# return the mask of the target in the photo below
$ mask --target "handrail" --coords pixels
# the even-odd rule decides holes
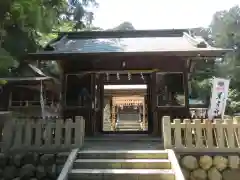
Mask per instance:
[[[78,148],[75,149],[73,149],[69,155],[67,160],[64,165],[63,169],[62,169],[60,174],[57,179],[58,180],[68,180],[68,178],[69,170],[70,172],[73,166],[73,164],[77,156],[77,154],[79,150]]]
[[[175,175],[175,179],[178,180],[185,180],[185,178],[182,172],[181,168],[177,159],[175,153],[172,149],[167,149],[168,155],[168,159],[170,160],[172,169],[174,171]]]

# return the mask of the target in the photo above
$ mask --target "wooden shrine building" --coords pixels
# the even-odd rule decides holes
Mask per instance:
[[[188,90],[189,74],[193,71],[194,65],[198,61],[209,59],[214,59],[217,57],[222,57],[228,50],[212,47],[202,38],[191,35],[187,29],[177,29],[175,30],[149,30],[119,31],[65,32],[59,33],[58,38],[49,43],[45,51],[28,54],[25,58],[26,61],[36,60],[43,61],[57,61],[62,72],[62,86],[61,90],[62,96],[61,102],[65,118],[77,115],[81,115],[85,117],[86,121],[86,135],[96,135],[102,133],[145,133],[159,136],[161,133],[161,122],[162,116],[167,115],[181,118],[190,117],[188,95]],[[144,109],[138,114],[147,114],[144,121],[148,124],[147,130],[143,131],[130,132],[120,131],[103,131],[104,111],[105,106],[104,99],[105,95],[104,85],[123,85],[146,85],[146,91],[143,93],[139,91],[129,90],[124,92],[115,91],[112,95],[109,105],[109,122],[113,124],[117,121],[115,115],[117,105],[124,106],[128,104],[131,97],[139,96],[144,97]],[[139,98],[131,98],[132,106],[142,106],[143,99]],[[122,97],[121,101],[118,97]]]
[[[41,99],[40,97],[42,92],[43,101],[45,113],[43,113],[47,116],[56,116],[60,114],[57,111],[57,105],[59,101],[59,97],[60,93],[59,88],[61,87],[60,83],[57,79],[48,76],[44,74],[41,70],[34,66],[30,64],[25,63],[21,63],[20,66],[13,71],[13,76],[9,77],[1,77],[0,80],[3,80],[7,82],[2,88],[2,92],[0,94],[0,111],[11,111],[15,116],[22,117],[38,117],[42,116],[41,103]]]

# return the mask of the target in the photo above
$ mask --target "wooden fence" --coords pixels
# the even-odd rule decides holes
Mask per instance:
[[[75,148],[81,148],[84,142],[85,126],[85,121],[82,117],[76,116],[75,120],[71,119],[67,119],[64,121],[61,119],[54,119],[50,120],[50,119],[45,120],[41,119],[23,119],[15,121],[11,120],[5,122],[2,134],[1,147],[2,151],[37,151],[41,152],[64,151],[69,150]]]
[[[216,119],[213,121],[209,120],[193,119],[194,120],[186,119],[182,120],[176,119],[171,120],[169,116],[163,116],[163,121],[164,149],[174,149],[178,152],[231,152],[235,153],[240,152],[240,124],[239,117],[232,119],[226,119],[222,120],[220,119]]]

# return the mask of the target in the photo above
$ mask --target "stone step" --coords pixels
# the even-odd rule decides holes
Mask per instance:
[[[73,169],[171,169],[171,163],[169,160],[165,159],[78,159],[74,162]]]
[[[70,171],[69,176],[68,175],[69,180],[77,180],[82,179],[86,180],[89,179],[100,180],[127,179],[132,180],[130,179],[147,180],[175,180],[175,176],[173,171],[172,170],[152,169],[74,169]]]
[[[122,123],[116,123],[117,125],[122,126],[140,126],[140,123],[126,123],[128,124]]]
[[[142,125],[138,124],[125,124],[127,125],[123,124],[118,124],[115,126],[122,128],[124,128],[129,127],[127,128],[132,127],[140,127]]]
[[[131,127],[127,128],[118,128],[117,126],[116,130],[120,131],[118,130],[123,131],[137,131],[142,130],[140,127],[136,128],[129,128]]]
[[[109,129],[110,128],[111,130],[111,126],[103,126],[103,129],[107,129],[105,128]]]
[[[78,159],[168,159],[168,155],[167,151],[163,150],[82,150],[84,151],[79,151],[77,158]]]
[[[115,130],[118,131],[123,131],[126,132],[124,131],[129,132],[141,131],[143,130],[139,128],[131,129],[123,129],[119,128]]]
[[[131,124],[140,124],[140,122],[138,121],[121,121],[121,120],[116,123],[121,124],[126,124],[124,125]]]
[[[141,128],[141,126],[139,125],[137,126],[116,126],[116,128],[125,129],[134,129]]]
[[[127,120],[133,120],[138,119],[140,114],[136,113],[120,113],[119,116],[120,119]]]

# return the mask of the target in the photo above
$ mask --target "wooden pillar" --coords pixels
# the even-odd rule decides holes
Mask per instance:
[[[152,102],[151,98],[152,100],[151,95],[152,97],[151,92],[152,91],[151,88],[152,90],[151,85],[151,76],[149,76],[151,75],[147,76],[147,94],[145,98],[146,98],[147,108],[147,117],[148,125],[147,123],[148,127],[148,132],[151,133],[152,127],[152,111],[151,113],[152,109],[152,104],[151,100]]]
[[[185,68],[183,74],[183,84],[184,88],[185,102],[185,106],[188,110],[189,108],[189,96],[188,81],[188,67],[187,60],[185,60]]]
[[[60,100],[60,109],[61,109],[60,111],[62,116],[64,117],[65,115],[64,111],[65,112],[66,103],[66,99],[67,83],[67,76],[63,71],[63,74],[61,76],[61,85]]]
[[[146,129],[144,130],[148,130],[149,129],[148,125],[149,127],[148,123],[149,125],[149,117],[148,119],[149,115],[149,109],[148,111],[149,105],[148,106],[149,102],[148,104],[149,99],[148,101],[148,96],[144,96],[145,110],[145,123],[146,121],[145,126]]]
[[[104,80],[103,82],[104,78],[104,76],[102,73],[99,78],[99,92],[100,90],[99,95],[99,110],[98,115],[97,126],[100,133],[103,129],[104,113],[104,107],[105,109],[104,104]]]
[[[146,124],[145,113],[145,97],[142,103],[142,110],[143,118],[142,116],[143,120],[142,118],[143,126],[143,130],[147,129],[146,128]]]
[[[92,124],[91,125],[92,134],[93,136],[96,132],[96,123],[97,122],[96,115],[96,102],[95,104],[96,96],[96,87],[95,89],[96,83],[96,75],[97,74],[93,73],[91,75],[91,107],[92,105],[91,110],[91,120]]]
[[[153,129],[153,130],[152,134],[157,136],[158,135],[162,133],[160,132],[159,131],[159,120],[157,114],[158,113],[157,110],[157,94],[156,89],[157,91],[156,84],[156,72],[153,72],[151,78],[152,76],[151,81],[151,93],[152,97],[151,95],[152,107],[152,117],[153,125],[152,123]]]
[[[111,130],[115,131],[116,119],[116,107],[114,97],[112,99],[112,106],[111,110],[112,108],[111,115],[112,120],[111,125]]]

